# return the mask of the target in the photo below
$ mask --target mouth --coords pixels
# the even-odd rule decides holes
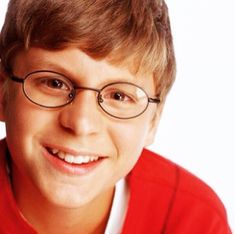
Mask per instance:
[[[63,149],[63,147],[58,148],[54,146],[48,146],[48,145],[44,147],[46,151],[44,155],[48,160],[53,167],[54,168],[58,170],[64,174],[71,175],[86,175],[96,170],[96,168],[100,167],[103,163],[108,157],[102,155],[102,156],[92,152],[87,151],[79,152],[69,149]]]
[[[67,163],[77,165],[82,165],[89,164],[95,162],[96,162],[101,159],[101,157],[92,155],[85,154],[81,155],[73,155],[69,153],[67,153],[58,149],[54,148],[48,148],[47,146],[47,151],[53,156],[58,158],[58,159],[62,160]]]

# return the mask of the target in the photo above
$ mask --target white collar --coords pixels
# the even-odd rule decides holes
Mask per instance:
[[[106,228],[105,233],[103,234],[120,234],[124,223],[126,212],[128,207],[129,197],[129,190],[127,182],[125,179],[122,179],[118,181],[115,187],[115,192],[112,206],[108,222]]]

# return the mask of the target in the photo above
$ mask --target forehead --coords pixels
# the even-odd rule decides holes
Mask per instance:
[[[47,50],[33,47],[28,50],[23,50],[18,53],[13,61],[13,71],[16,75],[21,76],[26,76],[28,73],[39,70],[46,70],[44,69],[55,71],[62,73],[67,76],[73,78],[86,79],[87,82],[91,78],[97,82],[115,81],[119,81],[121,80],[139,84],[144,84],[149,85],[153,82],[153,78],[152,74],[146,72],[142,69],[139,69],[137,73],[133,71],[133,61],[113,62],[113,59],[94,59],[75,47],[68,47],[62,50]]]

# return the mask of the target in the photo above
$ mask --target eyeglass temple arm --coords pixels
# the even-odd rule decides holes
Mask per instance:
[[[149,96],[148,101],[148,102],[153,103],[160,103],[161,102],[160,98],[150,98]]]
[[[19,83],[23,83],[24,81],[24,79],[19,78],[15,76],[10,76],[10,79],[14,81]]]

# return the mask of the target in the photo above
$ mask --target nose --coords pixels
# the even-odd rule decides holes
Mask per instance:
[[[73,102],[62,108],[59,117],[59,121],[61,126],[68,131],[76,135],[86,135],[95,134],[100,132],[103,123],[102,118],[102,114],[98,106],[96,97],[97,93],[92,90],[81,90],[77,92],[75,99],[74,98]]]

